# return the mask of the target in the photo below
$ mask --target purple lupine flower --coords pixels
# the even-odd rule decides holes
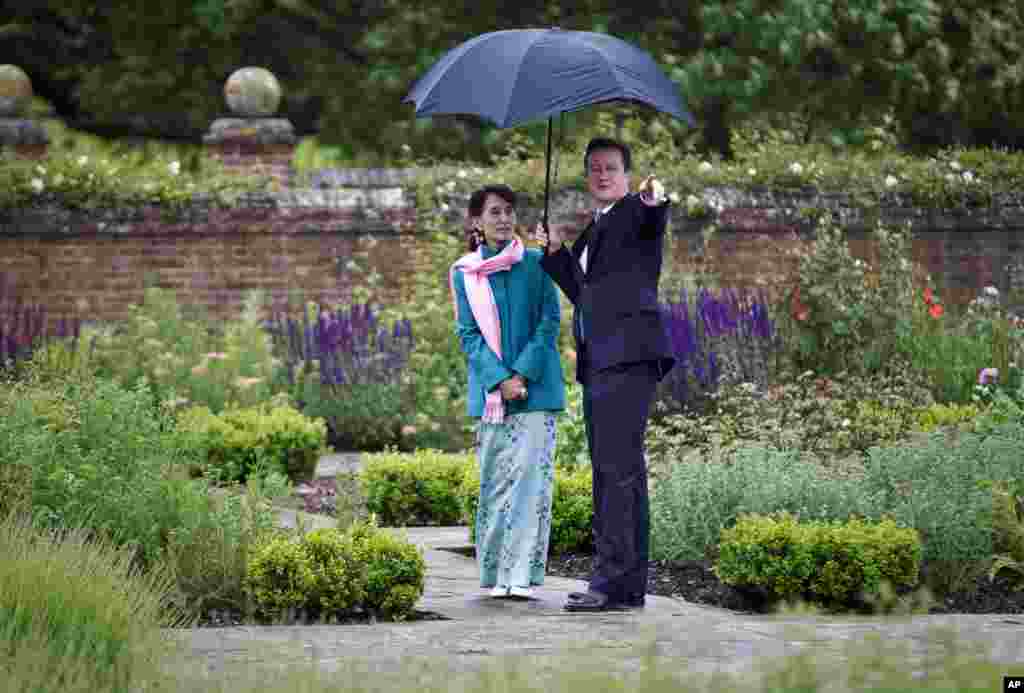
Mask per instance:
[[[981,369],[978,378],[978,384],[983,385],[987,385],[991,383],[995,383],[998,379],[999,375],[999,369],[992,367]]]

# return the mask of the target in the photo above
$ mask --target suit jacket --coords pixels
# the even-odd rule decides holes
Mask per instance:
[[[629,194],[614,205],[596,224],[591,222],[569,250],[564,247],[541,258],[541,265],[574,305],[573,329],[578,353],[583,356],[576,314],[583,308],[586,357],[597,370],[624,363],[653,360],[659,362],[661,378],[671,369],[675,362],[658,299],[658,286],[663,260],[663,242],[668,216],[668,203],[653,207],[646,206],[636,194]],[[580,256],[592,236],[595,240],[588,251],[587,272],[578,265]],[[583,383],[583,358],[577,360],[576,379]]]

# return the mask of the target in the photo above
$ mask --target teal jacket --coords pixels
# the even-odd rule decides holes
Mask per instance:
[[[528,390],[527,400],[505,400],[506,415],[532,411],[559,411],[565,408],[565,387],[557,344],[560,327],[560,304],[554,283],[540,265],[541,251],[526,248],[522,260],[507,271],[492,273],[488,278],[499,312],[502,358],[498,357],[486,343],[473,315],[466,294],[462,269],[455,270],[453,281],[458,309],[456,331],[468,361],[468,415],[479,419],[483,414],[486,393],[498,387],[502,381],[519,373],[525,378]],[[500,244],[497,250],[486,245],[482,246],[484,259],[494,256],[506,244]]]

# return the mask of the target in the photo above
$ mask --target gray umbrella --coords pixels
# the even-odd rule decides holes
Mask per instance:
[[[554,115],[579,110],[593,104],[615,101],[639,103],[670,114],[692,125],[696,122],[685,109],[678,86],[667,77],[648,53],[622,40],[606,34],[550,28],[497,31],[479,35],[450,50],[418,80],[403,101],[416,103],[416,115],[463,114],[477,115],[505,128],[543,117],[548,117],[544,225],[547,229],[550,180],[552,122]]]

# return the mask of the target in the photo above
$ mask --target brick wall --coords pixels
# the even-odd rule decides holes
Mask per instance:
[[[200,198],[180,218],[170,219],[158,208],[104,210],[91,212],[70,211],[55,201],[37,208],[0,211],[0,274],[14,296],[46,306],[52,318],[78,313],[92,319],[120,319],[140,299],[147,284],[176,289],[186,303],[205,306],[215,316],[235,314],[247,289],[265,289],[280,307],[290,295],[330,303],[347,299],[354,283],[362,283],[366,272],[351,269],[350,261],[382,276],[375,298],[390,305],[411,298],[411,282],[427,240],[417,232],[417,214],[406,182],[370,174],[361,181],[350,177],[342,187],[249,194],[230,209],[216,209]],[[783,287],[795,263],[787,251],[809,240],[813,232],[802,211],[811,207],[833,211],[846,227],[853,252],[867,258],[873,252],[864,232],[874,221],[849,205],[842,196],[721,189],[704,192],[711,214],[701,219],[689,219],[680,205],[674,209],[668,264],[687,274],[705,267],[716,270],[726,284]],[[877,211],[889,224],[911,219],[915,229],[914,253],[944,289],[944,301],[969,301],[984,285],[993,284],[1005,293],[1024,288],[1024,207],[1019,199],[1000,199],[991,207],[953,213],[907,207],[895,198]],[[587,218],[587,197],[578,191],[561,191],[553,197],[552,222],[579,231]],[[452,196],[447,221],[454,233],[461,233],[467,196]],[[541,217],[536,204],[519,209],[523,232]],[[702,232],[713,223],[720,229],[706,242]]]

